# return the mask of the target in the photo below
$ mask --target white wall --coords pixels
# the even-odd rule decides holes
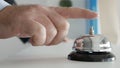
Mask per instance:
[[[119,6],[120,0],[99,0],[100,6],[100,22],[101,20],[100,24],[101,22],[102,34],[103,34],[107,36],[110,40],[111,41],[113,42],[111,43],[115,43],[120,44],[120,12],[119,14],[120,10],[120,4]]]
[[[99,0],[100,12],[100,18],[101,28],[102,34],[106,35],[113,43],[118,43],[120,40],[120,35],[119,37],[120,33],[120,24],[119,26],[120,20],[119,20],[120,18],[120,12],[119,14],[120,10],[120,7],[117,7],[120,6],[119,4],[120,2],[120,0]],[[71,38],[75,38],[85,33],[86,28],[85,27],[85,20],[81,19],[83,20],[78,19],[80,20],[70,20],[71,28],[70,26],[69,37]],[[38,4],[50,6],[58,6],[58,2],[61,0],[16,0],[18,4]],[[74,3],[74,7],[80,7],[84,8],[85,4],[84,5],[85,1],[84,3],[85,0],[72,0]],[[119,8],[119,12],[118,13],[118,8]]]

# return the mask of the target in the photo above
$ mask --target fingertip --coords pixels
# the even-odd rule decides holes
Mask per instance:
[[[98,16],[99,15],[95,12],[90,11],[86,16],[86,18],[91,19],[97,18]]]

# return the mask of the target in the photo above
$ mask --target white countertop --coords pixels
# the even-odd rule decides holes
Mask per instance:
[[[69,42],[71,43],[62,43],[57,46],[53,46],[47,47],[46,46],[40,47],[34,47],[30,46],[30,47],[24,50],[15,56],[11,57],[8,59],[4,61],[1,61],[0,64],[0,68],[119,68],[120,66],[120,46],[116,45],[111,46],[113,47],[113,51],[112,52],[116,55],[117,59],[115,61],[111,62],[86,62],[72,61],[67,59],[67,55],[72,51],[72,48],[73,42]],[[31,44],[26,44],[29,45]]]

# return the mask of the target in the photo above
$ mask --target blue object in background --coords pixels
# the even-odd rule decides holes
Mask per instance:
[[[94,33],[96,34],[100,34],[100,26],[99,19],[97,18],[95,19],[87,20],[87,28],[86,32],[88,35],[90,27],[93,27],[94,29]],[[92,11],[97,12],[98,12],[98,0],[86,0],[86,8]]]

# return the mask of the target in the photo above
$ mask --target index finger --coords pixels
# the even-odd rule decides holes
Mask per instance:
[[[84,18],[88,19],[95,18],[97,17],[97,13],[95,12],[90,11],[90,10],[78,8],[68,7],[49,7],[59,13],[60,15],[66,18]]]

